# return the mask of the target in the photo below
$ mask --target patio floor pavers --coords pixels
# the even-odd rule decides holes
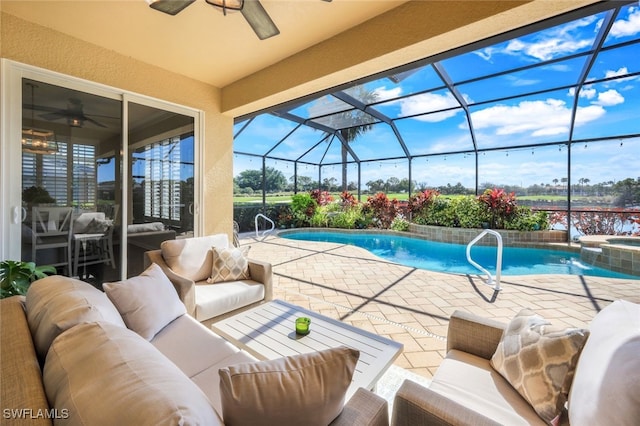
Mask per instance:
[[[468,311],[504,322],[509,321],[521,308],[532,308],[558,325],[586,327],[597,312],[615,300],[622,298],[640,304],[640,280],[558,275],[503,276],[501,286],[503,290],[497,293],[479,276],[438,273],[395,264],[380,258],[361,248],[343,244],[290,240],[270,234],[262,240],[255,239],[252,234],[243,234],[240,239],[241,245],[251,245],[250,257],[270,262],[273,268],[274,298],[279,298],[364,329],[404,343],[404,351],[394,364],[430,379],[445,355],[446,337],[449,316],[457,309]]]

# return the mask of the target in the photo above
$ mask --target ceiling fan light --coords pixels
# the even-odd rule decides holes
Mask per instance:
[[[150,7],[154,9],[171,15],[175,15],[181,11],[196,0],[147,0]]]
[[[80,118],[76,117],[69,116],[68,118],[67,116],[67,125],[71,127],[75,127],[79,128],[83,126],[84,122],[84,120]]]
[[[221,9],[225,15],[227,10],[235,11],[239,11],[243,9],[244,4],[244,0],[204,0],[207,4],[217,7]]]

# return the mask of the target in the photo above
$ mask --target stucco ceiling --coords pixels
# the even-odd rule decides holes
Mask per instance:
[[[223,87],[402,4],[402,0],[334,0],[330,2],[318,0],[260,0],[280,30],[280,34],[267,40],[259,40],[240,12],[225,15],[218,9],[198,0],[174,17],[151,9],[145,0],[100,0],[64,1],[56,0],[14,1],[2,0],[2,11],[145,62],[219,87]]]

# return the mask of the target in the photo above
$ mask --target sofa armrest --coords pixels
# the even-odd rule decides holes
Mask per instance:
[[[370,391],[363,388],[359,388],[344,407],[342,413],[329,425],[334,426],[389,426],[388,404],[386,400]]]
[[[454,425],[495,426],[500,424],[437,393],[411,380],[405,380],[397,392],[394,400],[391,424],[395,426],[416,426],[433,425],[437,426]]]
[[[35,416],[40,412],[48,413],[49,407],[42,379],[42,374],[32,339],[26,316],[24,304],[25,296],[12,296],[0,300],[0,335],[2,339],[0,346],[0,375],[2,384],[0,392],[0,398],[3,414],[2,425],[52,425],[52,420],[46,416]],[[11,415],[12,412],[20,414]]]
[[[451,317],[449,322],[447,340],[447,352],[454,349],[469,353],[487,359],[491,359],[496,350],[506,325],[497,321],[485,318],[471,313],[460,311],[455,311]]]
[[[165,274],[175,287],[180,299],[184,304],[188,314],[195,317],[196,302],[195,301],[195,283],[194,281],[181,276],[172,271],[163,259],[161,250],[153,250],[145,252],[145,269],[153,263],[155,263],[160,266]]]
[[[249,272],[253,280],[259,282],[263,284],[265,288],[265,301],[270,301],[273,297],[273,290],[272,265],[266,262],[253,259],[248,259]]]

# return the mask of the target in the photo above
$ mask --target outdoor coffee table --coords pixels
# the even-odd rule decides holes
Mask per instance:
[[[213,331],[260,359],[265,360],[275,359],[281,357],[312,352],[344,345],[360,351],[360,357],[355,370],[352,381],[346,396],[347,401],[359,387],[373,390],[377,381],[392,364],[402,351],[402,344],[386,338],[280,300],[274,300],[215,323],[211,326]],[[302,316],[311,318],[310,333],[304,336],[296,335],[295,330],[295,319]]]

